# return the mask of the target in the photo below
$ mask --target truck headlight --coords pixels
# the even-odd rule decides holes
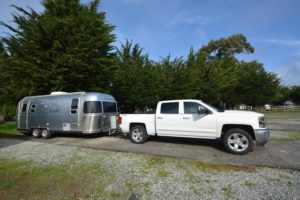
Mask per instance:
[[[263,117],[259,117],[258,120],[260,129],[261,128],[265,128],[266,126],[265,118]]]

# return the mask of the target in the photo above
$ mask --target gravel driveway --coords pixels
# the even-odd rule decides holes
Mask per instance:
[[[226,152],[218,141],[203,140],[197,139],[170,138],[160,137],[154,137],[144,144],[133,144],[126,137],[116,136],[90,137],[86,136],[66,135],[45,140],[43,139],[34,139],[30,137],[20,136],[18,139],[52,144],[74,146],[103,150],[139,153],[164,156],[190,159],[216,163],[221,163],[239,165],[265,166],[300,170],[300,140],[284,141],[272,141],[268,143],[263,147],[258,147],[251,152],[243,156],[235,155]]]
[[[105,179],[104,191],[100,192],[94,191],[89,192],[89,199],[127,199],[132,193],[136,194],[138,199],[298,199],[300,195],[300,172],[291,170],[260,167],[232,167],[207,164],[192,160],[158,157],[147,155],[97,150],[71,146],[48,144],[37,141],[14,139],[7,139],[1,138],[0,143],[0,158],[9,159],[15,161],[21,160],[30,161],[30,165],[38,167],[45,166],[63,166],[64,170],[68,171],[80,164],[92,166],[96,163],[101,166],[101,171],[106,172],[100,176]],[[0,195],[15,195],[15,198],[21,199],[26,195],[33,199],[56,199],[63,198],[57,194],[66,195],[73,195],[58,191],[52,194],[50,189],[41,194],[37,198],[37,194],[28,189],[25,193],[16,194],[13,187],[9,191],[0,190]],[[96,139],[64,138],[56,138],[48,141],[57,140],[64,144],[66,139],[79,142],[83,140],[93,141]],[[106,140],[110,140],[115,141],[117,138],[106,137]],[[96,180],[90,179],[91,183],[96,184]],[[75,199],[85,199],[77,195]],[[99,145],[101,146],[101,138],[98,138]],[[0,172],[5,174],[1,169],[1,162],[0,165]],[[97,168],[91,168],[88,170],[97,170]],[[109,196],[103,196],[103,192],[104,192]],[[29,182],[28,188],[33,183]],[[45,171],[47,173],[51,174],[51,172]]]

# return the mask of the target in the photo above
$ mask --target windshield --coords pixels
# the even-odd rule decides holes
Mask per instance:
[[[211,108],[218,112],[220,112],[222,111],[217,108],[213,106],[209,105]]]

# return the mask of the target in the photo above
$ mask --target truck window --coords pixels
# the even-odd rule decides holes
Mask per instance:
[[[83,112],[86,113],[102,113],[102,108],[101,101],[85,101],[84,103],[84,107]]]
[[[195,102],[184,102],[184,114],[196,114],[198,113],[198,109],[200,105],[201,107],[203,106]]]
[[[26,112],[27,108],[27,104],[25,102],[22,106],[22,112]]]
[[[202,110],[208,110],[207,108],[200,104],[195,102],[184,102],[184,114],[198,114],[199,107]]]
[[[178,114],[179,112],[179,103],[177,102],[172,102],[170,103],[162,103],[161,106],[161,113],[164,114]]]
[[[115,102],[107,102],[103,101],[103,107],[104,113],[116,113],[117,111],[117,107]]]

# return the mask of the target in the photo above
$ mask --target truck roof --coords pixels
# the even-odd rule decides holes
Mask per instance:
[[[163,100],[158,102],[170,102],[183,101],[201,101],[202,103],[202,100],[198,99],[178,99],[174,100]]]

